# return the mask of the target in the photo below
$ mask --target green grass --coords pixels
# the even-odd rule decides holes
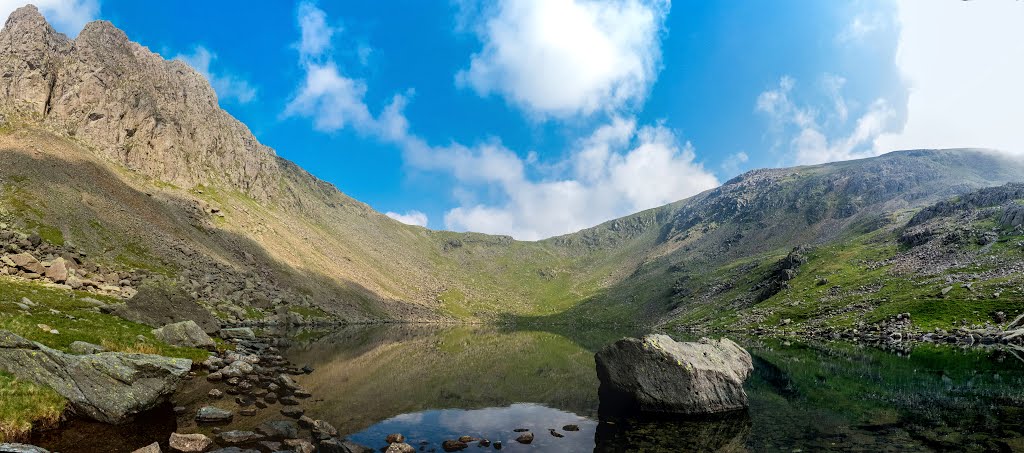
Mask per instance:
[[[751,293],[753,286],[764,279],[783,256],[782,252],[738,260],[713,271],[695,276],[689,284],[695,294],[717,281],[729,281],[733,288],[715,297],[707,304],[683,303],[683,311],[668,324],[674,326],[702,325],[714,329],[744,328],[778,326],[786,318],[792,322],[782,330],[799,330],[810,322],[837,328],[849,327],[860,321],[873,323],[901,313],[910,313],[915,326],[925,331],[938,327],[948,329],[956,322],[983,323],[991,320],[993,312],[1002,311],[1009,316],[1024,312],[1024,295],[1019,288],[1023,280],[1020,275],[976,280],[972,290],[946,283],[945,275],[961,276],[997,269],[1000,262],[1022,260],[1024,254],[1017,245],[1024,237],[1005,236],[986,251],[974,243],[957,249],[962,253],[979,254],[978,264],[953,268],[940,275],[896,274],[891,264],[877,264],[908,250],[897,242],[897,233],[889,229],[852,235],[846,239],[812,249],[807,253],[808,261],[800,267],[796,278],[788,282],[789,288],[758,304],[738,307],[731,306],[730,301],[738,300]],[[767,314],[765,320],[743,323],[744,314]],[[971,226],[985,232],[992,227],[986,219]],[[839,314],[842,308],[859,305],[861,309]],[[947,286],[954,286],[944,297],[940,291]],[[751,269],[750,264],[761,262]]]
[[[63,290],[0,277],[0,329],[9,330],[23,337],[66,352],[72,342],[81,341],[102,345],[113,351],[153,353],[173,357],[187,358],[195,361],[204,360],[209,353],[199,349],[171,346],[154,339],[150,327],[124,320],[115,316],[103,314],[93,310],[94,305],[82,300],[88,297],[106,303],[117,302],[112,298],[81,292]],[[24,297],[37,304],[26,315],[16,305]],[[54,335],[39,328],[38,324],[48,325],[60,332]]]
[[[195,361],[204,360],[210,353],[199,349],[170,346],[155,339],[149,327],[95,311],[94,306],[82,299],[89,298],[112,304],[114,299],[82,292],[68,291],[0,277],[0,329],[8,330],[28,339],[65,352],[73,341],[83,341],[100,345],[112,351],[146,353],[185,358]],[[45,425],[56,423],[65,406],[65,400],[50,389],[15,379],[8,375],[0,374],[0,440],[22,438],[34,425]],[[26,314],[14,304],[21,302],[24,297],[37,304]],[[48,325],[60,333],[54,334],[41,330],[40,324]]]
[[[247,319],[254,320],[260,320],[266,318],[266,314],[261,310],[254,307],[249,306],[244,308],[245,310]]]
[[[44,427],[56,425],[66,406],[66,400],[61,396],[51,389],[18,379],[6,373],[0,372],[0,442],[22,440],[35,425]]]

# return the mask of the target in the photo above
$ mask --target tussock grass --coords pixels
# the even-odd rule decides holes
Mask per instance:
[[[8,374],[0,372],[0,442],[23,440],[34,426],[48,427],[55,425],[59,420],[66,406],[66,400],[51,389],[17,379]]]

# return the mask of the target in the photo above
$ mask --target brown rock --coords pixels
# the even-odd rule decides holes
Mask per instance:
[[[45,277],[57,283],[65,283],[69,276],[68,270],[64,258],[56,258],[46,270],[44,274]]]
[[[9,256],[10,260],[14,263],[16,267],[28,273],[43,275],[46,271],[46,268],[34,257],[28,253],[21,253],[19,254]]]
[[[188,453],[194,453],[206,451],[213,443],[211,439],[205,435],[200,433],[190,434],[171,433],[169,441],[169,445],[172,451]]]
[[[516,437],[516,441],[522,444],[529,444],[533,442],[534,438],[534,434],[531,432],[525,432]]]
[[[132,453],[161,453],[162,451],[160,447],[158,441],[153,443],[146,446],[133,451]]]

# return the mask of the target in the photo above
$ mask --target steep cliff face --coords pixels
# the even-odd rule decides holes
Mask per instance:
[[[184,187],[217,182],[238,190],[262,201],[278,201],[286,205],[296,203],[289,191],[281,189],[279,182],[288,182],[284,174],[287,170],[271,149],[260,144],[244,125],[219,108],[215,92],[201,75],[181,61],[168,61],[129,39],[124,32],[105,21],[89,22],[74,41],[55,31],[32,5],[20,8],[9,17],[0,35],[0,88],[6,94],[2,102],[7,111],[27,121],[39,122],[52,130],[75,138],[95,148],[104,156],[148,176]]]

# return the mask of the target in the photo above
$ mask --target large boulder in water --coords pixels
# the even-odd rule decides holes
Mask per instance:
[[[606,347],[596,354],[597,371],[600,382],[602,410],[674,413],[691,415],[721,413],[747,408],[747,396],[742,385],[753,369],[751,355],[729,339],[711,340],[704,338],[697,342],[679,343],[664,335],[648,335],[641,339],[626,338]]]
[[[197,324],[208,334],[216,333],[220,327],[220,323],[212,314],[179,288],[171,283],[165,282],[150,281],[141,286],[137,294],[130,299],[123,305],[115,306],[110,309],[111,313],[125,319],[155,328],[159,328],[165,325],[190,320]]]
[[[182,378],[190,371],[192,360],[171,358],[155,355],[111,352],[83,355],[68,354],[25,339],[8,331],[0,330],[0,369],[19,378],[49,387],[67,399],[78,414],[103,422],[118,424],[130,421],[133,415],[155,407],[175,391]]]

